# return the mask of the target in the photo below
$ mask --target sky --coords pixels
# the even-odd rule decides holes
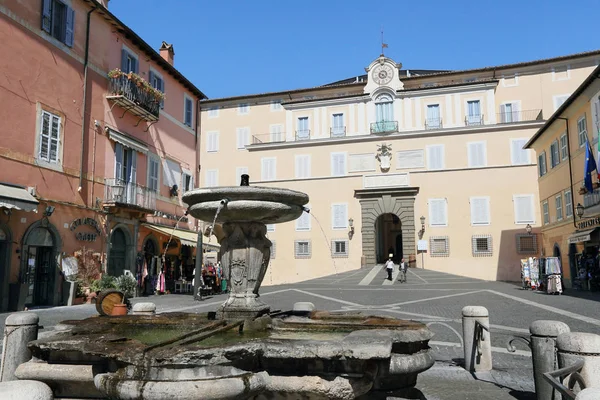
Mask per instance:
[[[365,69],[381,52],[381,30],[384,30],[385,55],[402,64],[404,69],[467,69],[528,61],[600,49],[599,28],[596,18],[599,0],[502,0],[429,0],[414,1],[398,0],[363,1],[349,0],[212,0],[111,0],[108,9],[157,50],[163,41],[175,45],[175,67],[210,98],[215,98],[313,87],[363,74]]]

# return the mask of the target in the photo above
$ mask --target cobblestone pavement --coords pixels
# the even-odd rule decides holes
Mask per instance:
[[[260,297],[275,310],[291,309],[296,301],[311,301],[317,309],[334,310],[355,310],[423,321],[436,334],[430,345],[436,358],[436,366],[419,376],[416,393],[409,397],[431,400],[498,399],[533,400],[533,383],[530,352],[525,345],[517,343],[517,353],[509,353],[506,349],[507,341],[516,335],[529,337],[528,328],[532,321],[542,319],[559,320],[568,324],[572,331],[591,332],[597,333],[600,327],[597,310],[600,303],[600,294],[568,290],[561,296],[523,290],[515,284],[483,281],[424,269],[410,269],[407,275],[408,282],[388,281],[381,265],[287,285],[263,286]],[[460,367],[463,357],[461,340],[461,309],[468,305],[486,306],[489,310],[494,370],[488,373],[473,376]],[[133,302],[150,301],[156,303],[158,312],[184,311],[189,312],[204,312],[213,310],[226,299],[226,295],[216,295],[199,302],[193,300],[192,296],[176,294],[133,299]],[[83,318],[97,314],[93,305],[32,310],[40,315],[40,322],[44,327],[42,334],[62,320]],[[7,314],[0,314],[2,328]],[[389,394],[388,398],[402,398]]]

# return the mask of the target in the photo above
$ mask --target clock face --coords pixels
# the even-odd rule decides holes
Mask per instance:
[[[392,80],[393,76],[393,69],[388,65],[377,65],[373,70],[372,74],[372,78],[376,83],[380,85],[384,85],[388,83]]]

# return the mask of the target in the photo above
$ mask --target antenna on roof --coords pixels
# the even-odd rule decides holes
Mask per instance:
[[[388,44],[384,43],[384,30],[382,25],[381,30],[381,56],[384,56],[384,49],[387,48],[388,48]]]

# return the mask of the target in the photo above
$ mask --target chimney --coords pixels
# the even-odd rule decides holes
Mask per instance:
[[[172,44],[168,44],[164,41],[163,41],[159,51],[162,58],[166,60],[169,64],[174,65],[174,49]]]
[[[109,1],[111,0],[98,0],[98,1],[104,8],[108,9]]]

